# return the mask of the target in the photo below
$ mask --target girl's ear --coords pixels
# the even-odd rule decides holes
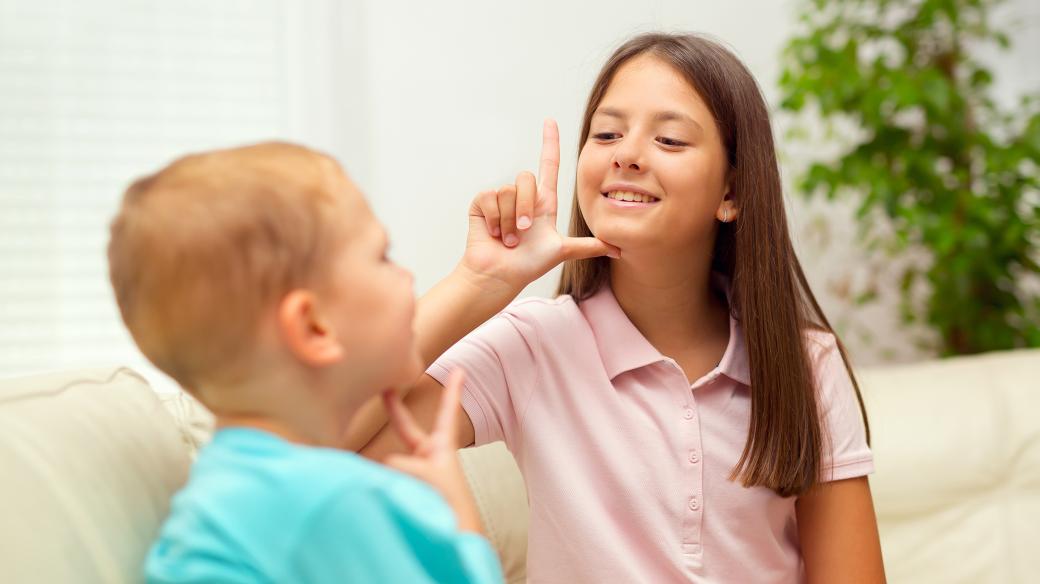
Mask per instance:
[[[716,212],[716,216],[718,220],[724,223],[735,221],[739,213],[739,209],[735,201],[731,188],[731,184],[727,181],[726,189],[724,193],[724,197]]]
[[[331,323],[321,312],[318,300],[311,292],[304,290],[293,290],[284,297],[278,307],[276,320],[279,333],[289,351],[304,364],[314,367],[323,367],[335,364],[343,358],[344,350]]]

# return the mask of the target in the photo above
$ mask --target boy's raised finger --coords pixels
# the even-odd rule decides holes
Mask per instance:
[[[426,434],[416,422],[401,400],[396,391],[391,388],[382,393],[383,401],[392,425],[396,431],[409,448],[413,450],[426,439]]]

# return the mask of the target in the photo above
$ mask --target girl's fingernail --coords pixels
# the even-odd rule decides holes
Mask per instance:
[[[518,242],[517,236],[511,233],[504,236],[503,241],[506,245],[510,247],[515,246]]]
[[[616,259],[620,259],[620,252],[616,251],[611,251],[606,255],[611,258]]]
[[[526,229],[530,227],[532,223],[530,217],[526,216],[520,216],[517,221],[517,227],[520,229]]]
[[[501,231],[500,227],[496,226],[494,227],[493,227],[491,231],[491,235],[494,237],[499,237],[501,233]]]

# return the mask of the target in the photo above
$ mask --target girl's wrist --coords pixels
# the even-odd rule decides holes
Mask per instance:
[[[526,284],[514,283],[500,277],[475,270],[461,261],[452,272],[452,276],[460,285],[466,287],[483,299],[487,300],[496,299],[500,300],[503,307],[515,298],[523,289]]]

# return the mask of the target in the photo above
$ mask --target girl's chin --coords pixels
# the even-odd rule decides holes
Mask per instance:
[[[604,242],[619,248],[623,255],[626,250],[633,251],[653,245],[660,240],[647,233],[645,229],[637,228],[604,227],[599,229],[593,229],[593,232],[597,238]]]

